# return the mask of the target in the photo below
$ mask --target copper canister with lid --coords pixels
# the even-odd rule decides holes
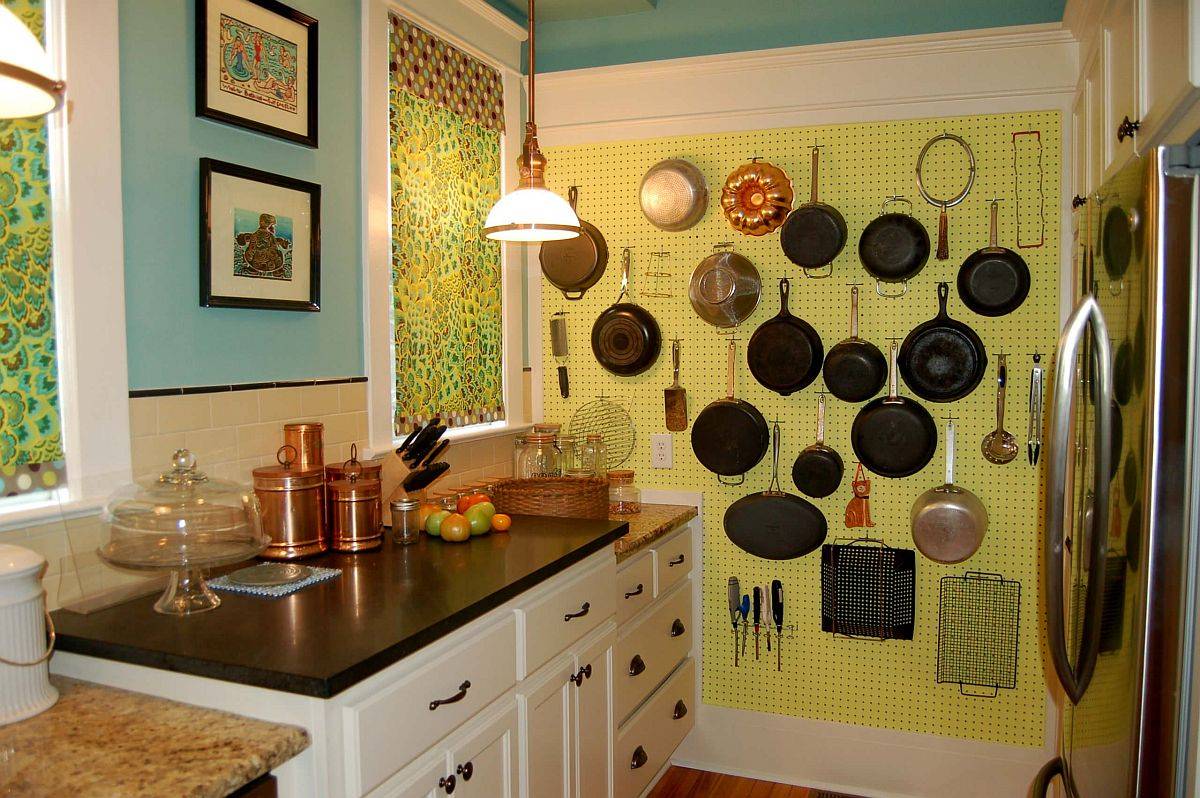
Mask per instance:
[[[323,450],[323,423],[314,421],[288,423],[284,425],[284,444],[293,447],[296,453],[296,468],[304,470],[324,467]]]
[[[325,552],[328,548],[325,520],[325,488],[323,467],[301,468],[298,463],[296,447],[286,443],[276,452],[279,465],[259,467],[253,470],[254,489],[262,510],[263,530],[271,540],[261,556],[268,559],[292,560]]]
[[[364,477],[363,465],[353,458],[342,464],[344,478],[328,483],[329,529],[331,544],[334,550],[344,552],[358,552],[380,548],[383,541],[382,506],[382,493],[380,479]]]
[[[331,507],[329,487],[333,482],[347,479],[347,466],[352,465],[358,480],[371,479],[382,482],[383,461],[378,459],[361,461],[358,458],[357,444],[352,443],[350,450],[350,459],[344,462],[325,464],[326,497],[326,527],[330,529],[331,519],[330,513]]]

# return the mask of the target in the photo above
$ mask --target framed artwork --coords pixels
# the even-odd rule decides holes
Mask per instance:
[[[205,157],[200,162],[200,306],[223,307],[303,311],[320,311],[320,185]]]
[[[316,148],[318,108],[317,84],[318,20],[274,0],[196,0],[196,67],[197,115]]]

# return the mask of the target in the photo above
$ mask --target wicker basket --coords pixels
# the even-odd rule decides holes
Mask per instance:
[[[600,478],[548,477],[531,479],[509,479],[497,483],[490,488],[494,505],[500,513],[591,519],[607,519],[609,506],[608,481]]]

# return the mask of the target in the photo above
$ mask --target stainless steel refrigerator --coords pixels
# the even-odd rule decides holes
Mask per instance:
[[[1033,796],[1042,798],[1057,779],[1071,798],[1168,798],[1194,795],[1194,670],[1197,542],[1196,415],[1197,250],[1200,219],[1200,149],[1172,146],[1145,152],[1076,210],[1075,306],[1059,340],[1050,417],[1042,572],[1048,681],[1060,700],[1059,756],[1044,767],[1033,784]]]

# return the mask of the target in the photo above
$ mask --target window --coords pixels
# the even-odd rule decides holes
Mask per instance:
[[[396,435],[400,435],[437,416],[452,428],[493,422],[504,418],[502,355],[501,246],[483,237],[483,221],[501,193],[501,139],[504,125],[502,84],[499,72],[398,15],[389,14],[389,120],[392,192],[391,229]]]
[[[64,486],[66,476],[59,391],[50,166],[47,120],[43,117],[0,121],[0,365],[0,501],[34,498]],[[0,0],[44,43],[45,11],[42,0]]]

